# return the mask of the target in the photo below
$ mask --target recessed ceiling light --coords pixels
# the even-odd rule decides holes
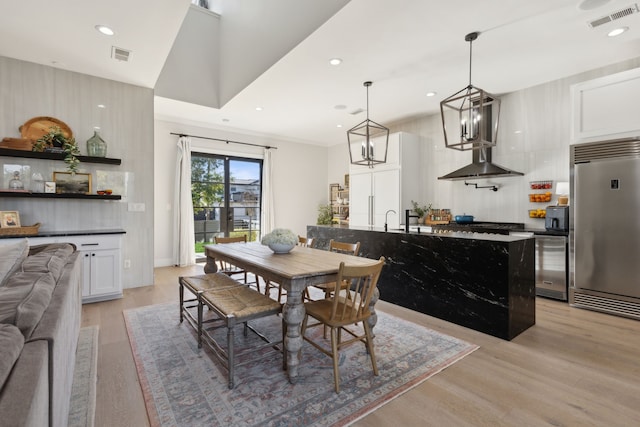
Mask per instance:
[[[432,97],[436,95],[438,93],[434,91],[429,91],[431,92],[427,92],[426,95],[428,97]]]
[[[610,37],[614,37],[620,35],[625,32],[630,28],[627,27],[622,27],[611,30],[607,35]]]
[[[339,58],[333,58],[329,60],[330,65],[336,66],[341,64],[342,62],[343,61]]]
[[[96,25],[95,28],[96,30],[105,35],[112,36],[116,33],[110,28],[106,26],[102,25]]]
[[[106,107],[106,105],[102,104],[98,104],[97,107],[103,109],[107,108]]]
[[[259,106],[255,108],[257,112],[258,111],[262,111],[263,109],[263,108]]]
[[[585,11],[594,9],[604,5],[604,4],[609,3],[610,0],[584,0],[579,3],[578,8]]]
[[[339,124],[335,127],[340,128],[342,128],[342,126],[343,125]]]
[[[347,108],[346,105],[339,104],[334,106],[334,109],[339,110],[343,110]]]
[[[100,126],[94,126],[93,129],[96,130],[101,130]]]

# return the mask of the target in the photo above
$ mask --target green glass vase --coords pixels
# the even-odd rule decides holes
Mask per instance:
[[[87,150],[88,156],[93,157],[106,157],[107,151],[107,144],[102,138],[97,131],[94,131],[94,135],[87,140]]]

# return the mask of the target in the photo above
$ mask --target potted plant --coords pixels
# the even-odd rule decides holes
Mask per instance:
[[[412,200],[411,201],[412,207],[412,211],[416,213],[419,217],[419,222],[423,222],[425,215],[427,215],[431,208],[431,204],[430,203],[427,207],[426,205],[421,206],[416,202]]]
[[[291,251],[298,241],[298,236],[289,229],[277,228],[271,232],[263,236],[260,243],[267,246],[276,254],[287,253]]]
[[[51,126],[48,133],[39,138],[33,146],[33,151],[41,152],[45,151],[58,152],[62,152],[66,154],[64,161],[67,165],[68,171],[74,174],[78,171],[78,167],[80,162],[77,157],[80,153],[74,137],[67,138],[63,133],[59,126]]]
[[[318,210],[317,225],[331,225],[333,222],[333,211],[331,205],[327,204],[321,204],[318,206]]]

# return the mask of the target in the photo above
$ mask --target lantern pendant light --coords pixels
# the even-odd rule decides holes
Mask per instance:
[[[350,163],[356,165],[364,165],[372,168],[377,164],[386,163],[388,145],[389,129],[369,119],[369,98],[368,91],[373,82],[367,81],[363,83],[367,90],[367,102],[366,109],[367,119],[350,129],[347,133]],[[376,152],[380,155],[375,156]],[[384,156],[380,156],[383,152]],[[358,151],[360,152],[358,157]]]
[[[465,41],[469,41],[469,82],[468,86],[440,102],[441,115],[446,147],[462,151],[480,149],[495,146],[497,141],[498,125],[500,106],[500,100],[495,96],[471,84],[472,44],[478,37],[478,31],[465,35]]]

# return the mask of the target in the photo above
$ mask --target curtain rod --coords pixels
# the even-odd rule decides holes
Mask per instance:
[[[261,147],[268,149],[277,149],[277,147],[263,145],[243,142],[234,141],[230,140],[216,138],[191,135],[180,133],[175,133],[171,132],[170,134],[172,135],[181,136],[179,137],[185,136],[202,139],[212,140],[217,141],[224,142],[228,144],[230,143],[237,144],[252,146]]]

